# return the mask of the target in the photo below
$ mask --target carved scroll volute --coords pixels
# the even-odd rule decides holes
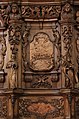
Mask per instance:
[[[11,58],[7,65],[7,68],[9,68],[10,73],[9,71],[10,77],[8,74],[9,78],[9,88],[17,88],[18,82],[17,83],[18,77],[18,69],[19,67],[18,62],[18,58],[19,46],[21,39],[21,18],[19,8],[17,4],[15,3],[14,2],[11,6],[11,12],[9,16],[9,39],[11,54]]]
[[[62,37],[61,36],[62,40],[61,38],[62,42],[62,64],[63,66],[62,71],[62,75],[63,83],[62,81],[63,86],[65,86],[67,88],[73,88],[74,86],[74,81],[75,83],[74,78],[75,78],[74,73],[75,73],[74,70],[72,53],[73,51],[73,44],[72,46],[73,38],[72,40],[73,32],[73,24],[72,26],[73,20],[73,10],[72,5],[67,2],[62,8],[61,17],[61,31],[62,35],[61,33]]]

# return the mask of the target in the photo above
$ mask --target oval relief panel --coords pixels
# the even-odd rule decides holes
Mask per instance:
[[[50,70],[53,66],[54,65],[53,60],[53,44],[50,40],[48,35],[44,33],[37,33],[34,37],[30,44],[30,68],[32,68],[34,70],[41,71],[46,70]]]

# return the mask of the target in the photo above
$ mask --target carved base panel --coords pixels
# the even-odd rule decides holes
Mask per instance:
[[[59,96],[36,96],[38,97],[34,96],[29,96],[31,97],[27,96],[29,97],[21,97],[19,100],[19,118],[22,119],[54,119],[52,118],[59,119],[63,119],[64,115],[64,101],[63,97]]]

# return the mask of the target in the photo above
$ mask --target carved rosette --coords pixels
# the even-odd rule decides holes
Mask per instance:
[[[44,97],[40,97],[37,99],[33,99],[33,101],[30,99],[25,99],[27,98],[21,99],[23,98],[19,99],[19,114],[21,118],[26,117],[24,118],[29,118],[30,117],[32,119],[32,116],[36,116],[37,119],[42,119],[47,118],[48,119],[50,116],[51,119],[54,118],[62,118],[64,115],[64,102],[63,98],[55,98],[57,99],[53,98],[53,100],[51,97],[50,101],[46,101],[48,100]]]

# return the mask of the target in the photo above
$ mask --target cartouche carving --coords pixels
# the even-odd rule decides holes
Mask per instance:
[[[39,33],[35,35],[33,40],[30,44],[30,68],[33,68],[31,69],[40,71],[47,70],[51,70],[49,69],[53,68],[54,64],[53,59],[53,55],[54,51],[53,50],[53,44],[50,40],[48,35],[44,33]]]

